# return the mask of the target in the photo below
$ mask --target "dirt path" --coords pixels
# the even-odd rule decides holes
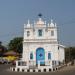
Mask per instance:
[[[66,66],[62,68],[59,70],[57,71],[66,71],[75,70],[75,65],[73,66]]]

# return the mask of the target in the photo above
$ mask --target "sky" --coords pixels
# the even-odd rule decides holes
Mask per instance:
[[[53,21],[57,23],[59,36],[58,36],[61,43],[66,46],[71,46],[69,45],[75,46],[75,0],[0,0],[0,41],[4,42],[2,43],[6,45],[7,45],[11,39],[15,38],[13,37],[18,37],[23,36],[23,31],[24,23],[27,23],[27,20],[30,19],[32,23],[33,21],[38,19],[38,14],[41,13],[42,13],[43,16],[42,17],[43,19],[48,21],[49,23],[51,19],[55,20]]]

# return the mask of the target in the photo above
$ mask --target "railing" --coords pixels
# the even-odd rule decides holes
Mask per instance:
[[[17,60],[19,61],[16,61],[16,65],[19,66],[27,66],[27,62],[21,60]]]
[[[46,61],[48,60],[44,61],[46,60],[40,60],[39,62],[38,60],[38,65],[42,66],[41,63],[42,62],[46,63],[43,65],[45,66],[50,66],[51,64],[51,60]]]
[[[36,67],[43,66],[51,66],[52,62],[51,60],[46,61],[42,60],[38,61],[38,64],[36,66],[36,61],[31,60],[27,63],[26,61],[25,61],[20,60],[16,61],[16,66],[25,66],[34,67],[38,66]],[[44,62],[44,65],[41,65],[41,62]]]

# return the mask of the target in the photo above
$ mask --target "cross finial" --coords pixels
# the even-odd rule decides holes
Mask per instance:
[[[40,17],[42,17],[42,14],[40,13],[37,15]]]

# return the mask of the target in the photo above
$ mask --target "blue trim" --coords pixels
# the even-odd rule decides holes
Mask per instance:
[[[51,53],[48,53],[48,59],[51,59]]]
[[[30,53],[30,59],[33,59],[33,53]]]
[[[38,48],[36,51],[36,64],[38,64],[38,61],[41,61],[40,64],[45,64],[44,59],[45,61],[45,52],[43,48]],[[43,61],[42,62],[42,60],[43,60]]]

